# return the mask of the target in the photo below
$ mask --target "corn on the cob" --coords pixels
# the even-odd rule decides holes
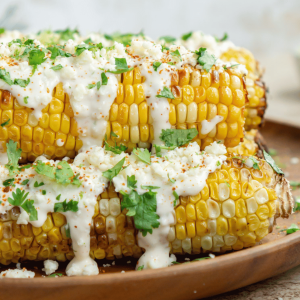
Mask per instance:
[[[244,108],[247,98],[243,78],[230,71],[225,71],[221,74],[214,70],[210,73],[186,67],[172,77],[171,89],[176,99],[169,99],[170,105],[169,121],[173,128],[183,129],[198,128],[199,134],[195,139],[202,149],[216,140],[223,140],[226,146],[233,147],[239,144],[243,137],[244,119]],[[32,110],[21,105],[17,101],[8,91],[0,90],[0,103],[1,123],[8,123],[0,128],[0,146],[1,152],[6,152],[6,143],[11,139],[18,142],[18,146],[23,150],[21,162],[34,161],[36,157],[43,154],[50,158],[62,158],[66,156],[73,158],[82,145],[68,94],[63,89],[62,84],[58,84],[53,92],[53,98],[51,102],[43,111],[42,118],[38,120],[31,114]],[[153,129],[150,111],[145,98],[142,82],[144,81],[138,68],[118,76],[119,82],[117,96],[112,105],[110,111],[106,134],[108,138],[108,143],[113,146],[115,142],[125,144],[130,152],[135,146],[149,148],[153,138]],[[223,121],[207,134],[201,134],[201,121],[213,119],[217,115],[223,116]],[[113,131],[118,137],[110,136]]]
[[[175,209],[176,225],[171,227],[168,236],[171,252],[179,254],[186,253],[196,254],[207,251],[222,252],[232,250],[238,250],[254,245],[270,232],[274,223],[274,219],[280,216],[287,217],[292,208],[292,198],[288,189],[288,183],[280,176],[264,161],[259,162],[260,170],[247,167],[240,159],[228,158],[219,170],[209,175],[205,188],[197,195],[180,198]],[[26,225],[18,225],[17,220],[20,213],[18,206],[5,214],[0,215],[0,263],[6,265],[13,262],[28,260],[39,260],[54,259],[60,261],[71,260],[74,256],[71,246],[71,239],[67,236],[66,218],[60,213],[50,213],[42,227],[34,227],[30,224]],[[114,191],[113,184],[98,197],[91,227],[91,243],[90,256],[94,259],[113,259],[125,256],[140,257],[143,251],[137,244],[136,231],[132,217],[126,216],[126,210],[121,211],[122,195]]]
[[[249,72],[247,76],[246,82],[246,86],[248,94],[249,101],[245,110],[245,129],[248,130],[254,129],[260,127],[263,123],[263,118],[265,111],[267,107],[266,90],[265,84],[261,79],[261,72],[259,69],[258,63],[253,56],[251,52],[243,48],[234,49],[232,48],[225,52],[221,55],[221,59],[225,61],[235,61],[241,64],[244,64]]]

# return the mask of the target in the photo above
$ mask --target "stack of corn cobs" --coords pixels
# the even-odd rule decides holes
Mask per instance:
[[[225,66],[223,72],[218,72],[218,66],[213,64],[209,70],[189,65],[183,65],[173,73],[168,89],[173,97],[168,98],[170,128],[183,130],[196,129],[199,133],[189,142],[197,142],[202,152],[214,142],[221,141],[227,149],[227,160],[214,172],[210,173],[201,192],[195,195],[181,196],[174,207],[175,223],[171,226],[167,237],[171,254],[198,254],[204,252],[222,252],[241,249],[253,246],[271,232],[277,217],[287,218],[292,211],[293,203],[288,183],[282,172],[267,153],[259,147],[256,139],[257,130],[263,122],[263,116],[266,106],[266,91],[257,62],[249,51],[241,48],[229,48],[221,53],[220,58],[225,62],[234,62],[245,65],[248,71],[248,76],[239,75],[235,70],[234,65]],[[83,146],[82,137],[84,133],[79,130],[68,92],[60,82],[52,91],[52,101],[42,109],[42,113],[39,119],[34,118],[31,108],[17,100],[15,94],[8,89],[0,89],[0,111],[1,117],[0,138],[0,148],[2,152],[11,151],[14,141],[20,158],[19,168],[35,161],[38,157],[43,155],[49,159],[61,160],[67,157],[73,160]],[[65,216],[59,212],[49,213],[43,225],[39,227],[18,222],[24,207],[20,205],[16,205],[0,215],[0,263],[4,265],[27,260],[42,260],[51,259],[63,262],[75,258],[71,238],[66,226],[67,222]],[[110,108],[105,133],[106,144],[119,149],[123,149],[130,153],[137,148],[147,148],[151,151],[153,141],[155,136],[153,120],[143,85],[146,80],[139,67],[135,67],[117,75],[117,94]],[[90,257],[94,259],[113,259],[123,257],[140,257],[144,250],[139,244],[134,218],[128,214],[128,210],[120,208],[124,196],[116,191],[111,183],[98,197],[92,221],[90,225]],[[1,206],[7,201],[6,193],[15,189],[13,180],[2,184],[1,197]],[[201,129],[205,120],[209,122],[217,116],[222,116],[222,121],[217,123],[209,132],[205,133]],[[163,42],[166,53],[172,43]],[[1,73],[0,81],[7,80],[6,75]],[[157,63],[166,63],[162,60]]]

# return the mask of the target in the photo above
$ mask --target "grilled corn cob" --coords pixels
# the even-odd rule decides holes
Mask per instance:
[[[235,75],[234,71],[225,71],[220,74],[216,71],[209,73],[185,67],[172,77],[171,89],[175,97],[173,100],[169,99],[170,105],[169,120],[173,128],[183,129],[192,128],[198,128],[199,134],[195,139],[202,149],[216,140],[224,140],[226,147],[233,147],[239,144],[243,137],[244,119],[244,107],[247,100],[243,78]],[[51,102],[44,110],[41,119],[37,120],[32,113],[32,109],[20,105],[10,92],[3,89],[0,93],[1,100],[0,105],[1,123],[5,125],[0,127],[0,152],[6,152],[6,144],[9,139],[17,142],[22,151],[21,162],[33,161],[39,156],[44,154],[49,158],[62,158],[66,156],[73,158],[82,145],[68,94],[63,89],[62,84],[58,84],[53,91],[53,97]],[[146,148],[150,147],[153,136],[152,120],[145,97],[142,83],[144,80],[138,67],[133,70],[118,76],[119,82],[117,96],[112,105],[110,111],[106,134],[108,138],[108,143],[112,145],[116,142],[126,145],[130,151],[137,146]],[[201,121],[213,119],[217,115],[223,116],[223,121],[207,134],[201,134]],[[113,131],[118,137],[110,136]]]
[[[203,190],[197,195],[186,197],[180,197],[175,208],[176,224],[170,228],[168,238],[170,245],[171,252],[179,254],[185,253],[196,254],[207,251],[220,252],[245,248],[253,246],[270,232],[276,218],[280,216],[288,217],[292,209],[292,197],[289,191],[289,184],[282,176],[275,174],[272,168],[265,161],[259,160],[259,169],[250,168],[242,162],[246,157],[239,159],[229,157],[218,171],[211,173]],[[15,207],[5,214],[0,215],[0,263],[4,265],[14,262],[29,260],[39,260],[54,259],[60,261],[70,260],[74,257],[65,217],[59,213],[50,213],[42,227],[34,227],[30,224],[26,225],[18,225],[17,221],[20,213],[19,207]],[[126,216],[126,210],[121,210],[122,195],[114,191],[114,186],[110,185],[98,198],[90,230],[91,240],[90,256],[94,259],[112,259],[129,256],[140,257],[144,250],[137,245],[136,231],[132,217]]]
[[[259,68],[258,63],[253,56],[251,52],[243,48],[234,49],[232,48],[225,52],[221,55],[221,59],[225,61],[235,61],[241,64],[244,64],[249,72],[247,76],[246,82],[246,86],[248,94],[249,101],[245,110],[245,129],[248,130],[254,129],[260,127],[263,123],[263,118],[265,111],[267,107],[266,90],[265,84],[261,79],[262,73]]]

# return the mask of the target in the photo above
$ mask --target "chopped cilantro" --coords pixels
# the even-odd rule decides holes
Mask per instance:
[[[115,146],[110,146],[106,141],[105,144],[105,149],[106,151],[110,151],[116,154],[120,154],[128,149],[127,148],[125,145],[121,144],[119,145],[121,146],[117,146],[115,142]]]
[[[175,198],[174,203],[174,207],[176,207],[177,201],[178,199],[179,201],[179,196],[175,190],[174,189],[173,194]]]
[[[51,60],[55,60],[57,56],[65,57],[69,57],[73,55],[69,53],[68,53],[63,50],[58,46],[51,46],[47,48],[51,53],[51,57],[50,58]]]
[[[227,40],[228,38],[228,34],[225,32],[222,38],[218,39],[220,38],[215,37],[215,39],[217,42],[221,42]]]
[[[121,170],[125,161],[125,157],[117,163],[114,167],[104,172],[103,171],[103,176],[111,181]]]
[[[24,180],[21,184],[22,185],[26,185],[29,181],[29,179]]]
[[[217,59],[216,58],[215,56],[208,53],[206,49],[207,48],[201,48],[197,51],[194,52],[198,55],[198,59],[197,59],[199,63],[204,69],[205,71],[209,72],[212,67],[215,63]]]
[[[64,202],[55,203],[54,208],[54,212],[65,212],[69,211],[76,212],[78,211],[78,201],[70,200],[68,203],[67,200],[64,200]]]
[[[3,182],[3,186],[7,187],[12,186],[14,186],[14,184],[13,184],[15,179],[13,178],[9,178],[11,179],[8,179],[4,181]]]
[[[227,70],[232,69],[241,64],[234,64],[228,67],[225,65],[223,66],[224,70]]]
[[[30,82],[30,81],[29,77],[28,79],[24,80],[26,79],[15,79],[14,81],[14,85],[18,85],[22,87],[26,87]]]
[[[264,150],[263,151],[264,157],[266,161],[273,169],[276,173],[280,174],[284,174],[284,173],[276,164],[272,157]]]
[[[230,184],[226,181],[224,182],[230,189]]]
[[[178,49],[176,51],[170,52],[171,55],[179,58],[181,62],[182,60],[182,58],[180,53]]]
[[[61,197],[61,194],[59,194],[56,198],[57,201],[59,201]]]
[[[151,155],[147,148],[144,149],[138,148],[137,149],[133,149],[133,154],[136,156],[142,161],[147,164],[150,164],[151,162]]]
[[[79,31],[76,29],[73,30],[68,28],[64,30],[57,30],[53,32],[60,34],[60,39],[66,41],[70,39],[74,40],[75,39],[74,34],[79,34]]]
[[[25,96],[27,97],[24,97],[24,103],[27,104],[28,104],[28,100],[29,96]]]
[[[93,43],[94,42],[90,39],[92,38],[89,38],[85,40],[84,41],[85,44]]]
[[[3,127],[9,124],[10,122],[10,117],[9,119],[1,124],[1,127]]]
[[[102,74],[101,72],[102,85],[107,85],[108,81],[108,79],[104,71]]]
[[[168,174],[168,178],[171,183],[175,183],[177,181],[169,177],[169,172]]]
[[[280,232],[285,231],[286,231],[287,236],[289,234],[290,234],[294,233],[299,230],[300,230],[298,226],[297,225],[293,223],[289,228],[280,230]]]
[[[46,195],[46,190],[42,190],[42,195]]]
[[[146,186],[148,185],[144,186],[146,185],[141,185],[142,190],[143,189],[147,189],[151,191],[151,190],[155,189],[159,189],[161,187],[157,186]]]
[[[70,229],[70,228],[69,224],[67,224],[63,227],[65,227],[65,233],[67,238],[71,238]]]
[[[187,40],[192,36],[193,32],[188,32],[190,33],[187,33],[183,35],[182,35],[181,39],[185,41]]]
[[[156,72],[157,70],[160,66],[162,63],[157,61],[155,62],[153,62],[153,67]]]
[[[13,81],[10,77],[10,73],[5,70],[6,69],[0,69],[0,79],[1,79],[9,85],[11,85],[9,86],[13,85]]]
[[[168,87],[163,87],[163,90],[160,92],[161,93],[155,96],[159,98],[164,98],[175,99],[175,98],[171,91]]]
[[[15,142],[11,140],[8,140],[10,141],[6,144],[7,148],[8,163],[4,166],[9,170],[9,176],[12,176],[18,173],[19,172],[19,168],[18,161],[21,155],[22,151],[22,149],[17,149],[17,142]]]
[[[259,162],[255,157],[251,156],[249,158],[253,163],[253,168],[257,170],[260,170],[259,163]]]
[[[170,129],[162,130],[162,132],[160,136],[160,139],[164,142],[167,147],[174,147],[172,146],[179,147],[185,145],[198,135],[198,133],[197,129],[193,128],[189,129]]]
[[[88,50],[89,46],[85,44],[79,44],[81,45],[77,45],[75,48],[75,55],[78,56],[86,50]]]
[[[163,36],[159,38],[159,40],[163,40],[167,43],[171,43],[176,41],[176,38],[169,36]]]
[[[62,69],[64,67],[60,64],[56,65],[50,68],[51,69],[55,71]]]
[[[88,89],[92,89],[92,88],[96,87],[96,84],[88,84],[87,87]]]
[[[116,74],[119,74],[130,71],[134,69],[132,66],[132,68],[128,68],[127,62],[125,58],[115,58],[116,71],[106,71],[108,72]]]
[[[221,165],[220,161],[217,161],[216,164],[217,168],[218,167]]]
[[[135,180],[135,175],[129,176],[127,174],[127,184],[128,188],[134,189],[138,187],[136,187],[137,180]]]
[[[152,229],[156,228],[160,225],[159,221],[159,217],[156,212],[157,203],[156,198],[157,193],[150,190],[144,194],[140,195],[134,190],[127,194],[121,191],[121,193],[123,196],[123,200],[121,203],[122,210],[126,208],[128,209],[127,216],[133,216],[135,225],[136,228],[141,231],[143,236],[145,236],[149,233],[152,234]]]
[[[300,202],[296,201],[295,200],[295,205],[293,209],[293,213],[294,212],[300,211]]]
[[[39,187],[44,185],[44,182],[37,183],[39,182],[35,181],[34,186],[35,187]]]
[[[38,49],[31,49],[29,53],[29,65],[31,65],[33,66],[33,70],[32,74],[34,74],[35,70],[36,70],[38,65],[42,64],[46,59],[45,57],[45,53],[42,51]]]
[[[26,193],[26,195],[24,190],[22,191],[18,188],[17,187],[16,192],[12,192],[12,195],[13,199],[9,197],[8,200],[9,203],[14,206],[21,206],[29,215],[29,220],[31,221],[35,221],[38,219],[37,216],[38,215],[37,211],[33,205],[34,201],[32,200],[27,199],[29,192]]]
[[[6,33],[4,32],[6,31],[5,28],[0,28],[0,34]]]
[[[60,277],[64,275],[61,273],[54,273],[48,276],[46,277]]]
[[[269,155],[274,156],[278,155],[278,153],[276,149],[270,148],[268,150]]]
[[[144,265],[142,265],[138,267],[137,270],[138,271],[140,271],[144,269]]]

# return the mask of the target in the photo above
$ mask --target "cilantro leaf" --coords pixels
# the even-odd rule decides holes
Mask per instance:
[[[61,273],[54,273],[46,277],[54,277],[58,276],[59,277],[63,276],[63,274]]]
[[[159,38],[159,40],[163,40],[167,43],[171,43],[177,40],[176,39],[176,38],[169,36],[163,36]]]
[[[0,34],[6,33],[4,32],[6,31],[5,28],[0,28]]]
[[[36,186],[36,188],[44,185],[44,182],[37,183],[39,182],[35,181],[34,186],[35,188]]]
[[[174,202],[174,206],[175,208],[178,200],[179,200],[179,196],[175,190],[174,189],[173,194],[175,198]]]
[[[85,44],[79,44],[81,45],[77,45],[75,48],[75,55],[78,56],[82,53],[89,48],[89,46]]]
[[[194,52],[198,55],[198,59],[197,59],[200,65],[203,66],[204,70],[208,72],[209,72],[212,67],[215,63],[217,59],[216,58],[214,55],[210,55],[207,51],[206,48],[201,48],[197,51]]]
[[[56,65],[50,68],[51,69],[55,71],[62,69],[64,67],[60,64]]]
[[[181,62],[182,60],[182,58],[180,53],[178,49],[176,51],[170,52],[171,55],[179,58]]]
[[[33,165],[33,166],[35,170],[38,174],[44,175],[52,179],[55,179],[55,167],[52,166],[48,164],[41,162],[43,161],[38,160],[36,165]]]
[[[183,34],[181,38],[182,40],[186,41],[187,40],[192,36],[193,32],[188,32],[190,33]]]
[[[68,28],[64,30],[57,30],[54,32],[60,34],[60,39],[66,41],[70,39],[74,40],[75,39],[74,34],[79,34],[79,31],[76,29],[73,30]]]
[[[2,127],[3,127],[9,124],[10,123],[10,119],[8,119],[8,120],[2,123],[1,126]]]
[[[80,185],[82,183],[76,181],[75,183],[74,179],[79,179],[77,178],[79,175],[79,174],[74,177],[74,175],[73,171],[70,166],[66,161],[62,161],[58,163],[56,169],[55,178],[57,182],[65,185],[70,183],[79,187]]]
[[[272,157],[264,150],[263,151],[264,157],[267,163],[272,167],[275,172],[279,174],[283,174],[284,176],[284,173],[276,164]]]
[[[63,202],[55,203],[54,208],[54,212],[65,212],[69,211],[76,212],[78,211],[78,201],[71,200],[68,202],[67,203],[65,199]]]
[[[138,271],[140,271],[144,269],[144,265],[142,265],[138,267],[137,270]]]
[[[61,197],[61,194],[60,194],[56,197],[56,201],[57,199],[59,201]]]
[[[162,130],[162,132],[160,136],[160,139],[164,142],[167,147],[170,147],[174,146],[179,147],[185,145],[198,135],[198,133],[197,129],[193,128],[189,129],[170,129]]]
[[[114,167],[104,172],[103,173],[102,175],[110,181],[116,176],[118,175],[118,174],[121,170],[125,161],[125,157],[117,163]]]
[[[13,199],[9,197],[8,198],[8,202],[12,205],[16,206],[20,206],[26,199],[29,193],[28,191],[25,195],[25,190],[21,191],[21,189],[17,187],[16,192],[12,192],[12,195]]]
[[[30,82],[30,81],[29,77],[28,79],[24,80],[26,79],[15,79],[14,81],[14,85],[18,85],[22,87],[26,87]]]
[[[156,197],[156,193],[151,190],[141,195],[140,195],[133,189],[129,194],[122,192],[123,198],[121,205],[122,209],[128,209],[127,216],[133,216],[135,225],[136,228],[141,231],[144,237],[148,233],[152,234],[152,228],[158,228],[160,224],[159,221],[159,217],[156,213],[157,202]]]
[[[294,205],[293,212],[295,212],[300,211],[300,201],[299,203],[296,199],[295,203],[295,207]]]
[[[97,85],[95,84],[88,84],[87,87],[89,89],[91,89],[95,87]]]
[[[155,96],[159,98],[164,98],[175,99],[175,98],[171,91],[168,87],[163,87],[163,90],[160,92],[161,93]]]
[[[29,181],[29,179],[24,180],[21,184],[22,185],[26,185]]]
[[[7,148],[8,163],[4,166],[9,170],[9,176],[12,176],[18,173],[19,171],[19,167],[18,162],[22,152],[22,149],[17,149],[17,142],[15,142],[11,140],[8,140],[10,141],[6,144]]]
[[[141,185],[141,188],[144,189],[152,190],[154,189],[158,189],[161,187],[157,186],[152,186],[148,185],[150,186],[145,185]]]
[[[27,97],[24,97],[24,103],[27,104],[28,104],[28,100],[29,96],[25,96]]]
[[[0,69],[0,79],[1,79],[9,85],[11,85],[9,86],[13,85],[13,81],[10,77],[10,73],[5,70],[6,69]]]
[[[101,72],[102,85],[107,85],[108,81],[108,79],[104,71],[102,74]]]
[[[138,187],[136,187],[137,180],[135,180],[135,175],[129,176],[127,174],[127,184],[128,188],[134,189]]]
[[[106,151],[110,151],[116,154],[120,154],[128,149],[127,148],[125,145],[121,144],[119,145],[121,146],[117,146],[115,143],[115,146],[110,146],[106,141],[105,144],[105,149]]]
[[[92,39],[90,38],[87,39],[83,41],[85,44],[93,43]]]
[[[46,59],[45,57],[45,53],[42,51],[38,49],[32,49],[29,53],[29,65],[32,65],[33,67],[33,73],[31,74],[34,74],[35,70],[36,70],[38,65],[42,64]]]
[[[156,72],[157,70],[160,66],[162,63],[157,61],[155,62],[153,62],[153,67]]]
[[[150,152],[146,149],[136,148],[138,149],[133,149],[133,154],[137,156],[140,160],[147,164],[150,164],[151,162],[151,156]]]
[[[70,228],[69,224],[66,224],[65,227],[65,233],[67,238],[71,238],[70,229]]]
[[[50,58],[51,60],[55,60],[56,58],[56,57],[60,56],[65,57],[69,57],[73,55],[69,53],[68,53],[61,49],[57,46],[51,46],[47,48],[51,53],[51,57]]]
[[[290,227],[286,229],[280,230],[280,232],[285,231],[286,231],[287,236],[289,234],[290,234],[294,233],[299,230],[300,230],[298,226],[297,225],[293,223]]]
[[[220,39],[216,37],[215,36],[215,40],[218,42],[221,42],[227,40],[228,38],[228,34],[225,32],[222,38]]]
[[[33,204],[34,202],[34,200],[29,200],[27,199],[21,206],[28,214],[29,215],[29,219],[30,221],[34,221],[38,220],[38,213],[36,209]]]
[[[3,182],[3,186],[7,187],[12,186],[14,186],[14,178],[10,178],[4,181]]]
[[[127,62],[125,58],[115,58],[116,71],[106,71],[114,74],[119,74],[130,71],[134,69],[132,66],[132,68],[128,68]]]
[[[220,161],[217,161],[216,164],[217,167],[221,165]]]
[[[168,178],[171,183],[175,183],[177,181],[169,177],[169,172],[168,174]]]
[[[253,168],[257,170],[260,170],[259,163],[259,162],[255,157],[251,156],[249,158],[253,163]]]

